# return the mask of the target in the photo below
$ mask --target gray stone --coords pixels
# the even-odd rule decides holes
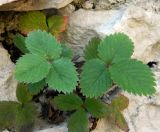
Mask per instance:
[[[50,8],[54,8],[58,9],[64,7],[73,1],[74,0],[15,0],[17,1],[11,0],[8,1],[4,1],[0,3],[1,7],[0,5],[0,11],[7,11],[11,10],[20,11],[38,10],[46,9]],[[13,1],[14,1],[15,2],[11,2]],[[5,4],[3,3],[5,2]]]
[[[10,57],[6,50],[4,49],[0,46],[0,101],[6,100],[7,101],[14,101],[18,100],[16,98],[16,92],[17,82],[14,78],[13,76],[14,70],[14,64],[11,62]]]

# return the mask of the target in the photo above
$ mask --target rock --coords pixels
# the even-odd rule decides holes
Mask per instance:
[[[0,2],[0,6],[4,4],[10,3],[15,1],[17,0],[1,0]]]
[[[65,7],[58,10],[58,12],[60,15],[67,16],[71,15],[75,10],[75,7],[71,4],[70,4]]]
[[[134,5],[142,8],[146,10],[158,13],[160,13],[160,0],[132,0],[132,3],[130,4],[134,4]]]
[[[82,7],[85,9],[92,9],[94,5],[93,4],[92,2],[88,1],[86,1],[86,2],[82,4]]]
[[[7,4],[5,4],[1,6],[0,7],[0,11],[7,11],[11,10],[18,11],[24,11],[35,10],[39,10],[51,8],[55,8],[58,9],[64,7],[73,1],[74,0],[44,0],[46,1],[42,0],[17,0],[13,2],[12,1],[14,0],[8,0],[10,1],[6,1],[5,3],[7,2]],[[0,3],[3,4],[3,3],[4,2]]]
[[[120,7],[123,6],[124,6],[125,3],[127,3],[126,0],[98,0],[98,2],[96,4],[95,8],[98,10],[102,10],[103,9],[107,10]]]
[[[17,81],[13,78],[14,64],[11,62],[10,57],[6,50],[4,49],[0,46],[0,101],[6,100],[7,101],[12,100],[10,101],[14,101],[18,100],[16,98],[16,93]]]
[[[33,132],[68,132],[67,125],[66,123],[61,123],[63,124],[49,126],[49,127],[41,129],[42,130],[36,130]]]
[[[75,12],[70,16],[69,23],[66,40],[73,49],[74,49],[77,56],[82,56],[83,49],[84,47],[92,37],[99,36],[97,37],[103,38],[107,35],[108,35],[115,32],[122,32],[126,34],[132,39],[134,43],[135,49],[133,57],[141,60],[146,63],[150,61],[157,60],[159,60],[160,52],[160,19],[160,15],[150,12],[138,7],[132,6],[126,9],[113,10],[103,11],[87,11],[82,9]]]

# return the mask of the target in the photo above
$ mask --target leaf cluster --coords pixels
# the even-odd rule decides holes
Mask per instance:
[[[32,132],[33,130],[35,119],[37,115],[36,108],[31,102],[32,98],[32,96],[28,90],[27,86],[23,84],[19,84],[16,92],[17,98],[19,102],[9,101],[1,101],[0,104],[0,128],[1,132],[2,130],[7,128],[9,129],[13,129],[13,128],[18,132]]]
[[[107,115],[107,108],[106,104],[99,100],[100,99],[88,98],[84,101],[78,96],[74,94],[67,94],[65,95],[60,95],[54,98],[51,103],[55,105],[58,108],[63,111],[74,111],[74,112],[71,116],[68,121],[68,131],[71,132],[76,132],[74,131],[81,132],[88,132],[89,130],[89,125],[88,112],[92,115],[97,118],[100,118],[105,117],[106,113]]]
[[[38,11],[30,11],[32,12],[27,12],[22,14],[19,18],[19,22],[18,26],[20,31],[24,34],[28,34],[30,32],[34,30],[38,30],[38,29],[47,31],[53,34],[54,36],[59,37],[60,33],[64,32],[66,29],[68,21],[67,17],[61,16],[56,15],[48,17],[48,19],[45,14],[45,13]]]
[[[107,36],[107,37],[100,41],[100,40],[96,38],[92,39],[86,47],[84,52],[85,56],[86,62],[83,67],[80,82],[80,86],[84,95],[88,97],[97,97],[101,96],[114,84],[118,85],[119,87],[128,92],[137,95],[151,95],[155,93],[155,80],[154,75],[148,66],[147,66],[140,61],[130,58],[133,53],[133,43],[130,38],[126,35],[122,33],[115,33],[115,34]]]
[[[18,81],[29,84],[29,89],[31,93],[36,94],[41,90],[42,90],[46,83],[48,84],[50,88],[54,89],[60,92],[68,93],[72,92],[75,88],[77,84],[78,79],[76,69],[71,61],[72,54],[71,50],[64,45],[61,45],[51,34],[44,31],[36,30],[38,31],[34,31],[30,32],[26,38],[19,35],[15,38],[17,43],[22,42],[20,43],[24,45],[22,49],[26,54],[24,55],[17,61],[15,71],[15,76]]]

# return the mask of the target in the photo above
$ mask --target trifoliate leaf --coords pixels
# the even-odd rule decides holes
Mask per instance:
[[[128,59],[130,58],[133,52],[133,42],[131,41],[129,37],[122,33],[115,33],[115,34],[108,36],[101,42],[98,48],[98,56],[104,61],[108,64],[112,64],[113,63],[121,60]]]
[[[73,53],[71,49],[66,46],[67,45],[62,44],[62,50],[61,57],[68,58],[72,59],[73,55]]]
[[[74,110],[80,108],[80,107],[83,103],[83,102],[79,96],[72,94],[68,94],[70,95],[60,95],[54,98],[53,102],[58,108],[59,109],[63,111],[67,111]]]
[[[78,79],[76,70],[73,63],[68,59],[66,58],[63,58],[53,61],[51,69],[46,79],[46,81],[51,88],[55,89],[60,92],[61,91],[65,93],[69,93],[73,91],[76,87]]]
[[[33,130],[35,119],[37,115],[36,108],[33,104],[29,103],[24,105],[22,106],[24,107],[20,106],[18,108],[16,114],[16,121],[15,119],[16,126],[16,130],[19,132],[33,132]]]
[[[84,51],[84,56],[86,60],[95,59],[93,58],[98,58],[98,53],[97,48],[98,50],[98,45],[99,45],[101,40],[98,38],[92,38],[89,42],[88,46],[87,44]]]
[[[42,31],[38,30],[36,31],[30,32],[27,37],[25,42],[26,42],[27,49],[33,54],[35,54],[39,56],[41,56],[45,58],[50,61],[50,60],[59,58],[61,54],[62,50],[61,46],[51,34],[46,32],[47,31]]]
[[[28,83],[34,83],[39,81],[46,77],[48,73],[51,66],[46,60],[38,56],[30,54],[26,54],[17,61],[16,66],[15,76],[18,81]]]
[[[34,95],[38,94],[42,89],[43,91],[43,89],[45,85],[45,80],[41,80],[43,81],[36,82],[38,83],[28,84],[28,89],[30,93]]]
[[[67,29],[67,24],[68,22],[66,18],[67,17],[61,16],[54,15],[56,16],[52,16],[47,19],[47,23],[48,23],[49,30],[52,34],[56,36],[60,33],[64,31],[65,31],[66,27]]]
[[[109,73],[106,67],[104,62],[98,59],[93,59],[88,61],[84,64],[83,69],[81,76],[80,84],[82,91],[83,94],[88,97],[97,97],[103,95],[106,90],[109,89],[112,83],[112,81],[111,81]]]
[[[28,53],[28,51],[26,47],[25,41],[25,37],[20,34],[19,34],[15,35],[15,36],[13,40],[14,43],[17,48],[23,53]]]
[[[153,73],[151,71],[148,66],[144,65],[142,62],[135,60],[132,59],[128,60],[122,61],[111,66],[109,70],[111,74],[111,77],[115,83],[119,86],[124,90],[130,93],[141,95],[151,95],[155,93],[155,87],[154,89],[155,83],[155,81]]]
[[[105,116],[108,111],[107,110],[106,104],[101,101],[97,99],[91,98],[87,98],[84,105],[85,105],[85,106],[89,113],[90,112],[94,117],[99,118],[101,118]]]
[[[107,105],[107,110],[108,112],[106,114],[106,121],[107,119],[110,124],[111,122],[111,125],[115,125],[119,127],[121,129],[125,131],[128,131],[128,125],[122,113],[120,112],[123,111],[126,107],[127,109],[129,101],[128,98],[122,95],[119,95],[119,96],[114,99],[113,99],[111,104]]]
[[[87,114],[84,109],[80,109],[77,111],[72,115],[71,116],[68,122],[68,132],[89,132],[89,122],[87,116]]]
[[[27,12],[20,16],[19,21],[19,29],[22,33],[26,34],[31,31],[40,29],[43,30],[47,30],[48,28],[46,22],[46,17],[44,13],[38,11],[35,11],[31,12]]]
[[[0,103],[0,129],[1,131],[7,128],[11,128],[10,129],[14,127],[15,125],[15,118],[16,118],[15,116],[18,105],[18,103],[11,101],[3,101],[1,102]]]
[[[27,85],[20,83],[19,83],[16,90],[16,94],[18,101],[22,103],[23,104],[25,104],[32,100],[32,96],[28,90],[28,89]]]

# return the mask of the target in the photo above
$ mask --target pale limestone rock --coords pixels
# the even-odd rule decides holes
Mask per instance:
[[[93,3],[89,1],[86,1],[86,2],[82,4],[82,7],[85,9],[92,9],[93,7]]]
[[[33,132],[68,132],[67,124],[65,123],[63,123],[59,125],[53,125],[46,128],[44,128],[40,130],[36,130]]]
[[[9,3],[16,1],[17,0],[2,0],[0,1],[0,5],[1,5]]]
[[[4,49],[0,46],[0,101],[4,100],[8,101],[10,100],[14,101],[18,100],[16,98],[16,93],[17,81],[13,78],[14,64],[11,62],[10,57],[6,50]]]
[[[58,14],[60,15],[67,16],[71,15],[75,10],[75,7],[71,4],[70,4],[65,7],[58,10]]]
[[[92,37],[98,36],[102,38],[106,37],[105,36],[115,32],[122,32],[128,35],[132,39],[134,43],[135,49],[133,57],[141,60],[146,63],[150,61],[158,59],[159,61],[160,51],[160,19],[160,15],[145,10],[134,6],[129,7],[131,8],[117,10],[101,11],[90,11],[82,10],[82,9],[72,14],[70,17],[69,25],[67,33],[67,41],[70,45],[75,51],[78,55],[82,56],[83,49],[84,47]]]
[[[9,2],[5,1],[9,4],[5,4],[1,6],[0,7],[0,11],[7,11],[11,10],[20,11],[38,10],[46,9],[50,8],[54,8],[58,9],[64,7],[73,1],[74,0],[16,0],[15,2],[11,2],[14,0],[10,1],[12,0],[8,1]]]

